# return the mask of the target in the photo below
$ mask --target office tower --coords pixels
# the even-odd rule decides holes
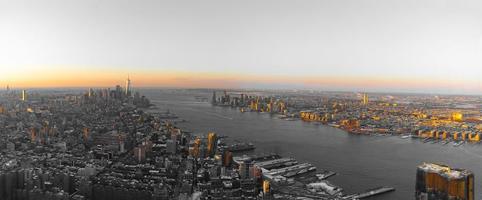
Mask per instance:
[[[88,96],[89,98],[93,96],[93,89],[91,88],[89,88],[88,92]]]
[[[22,101],[27,101],[27,94],[26,90],[22,90]]]
[[[216,93],[217,92],[213,91],[212,102],[210,103],[215,104],[217,103],[216,97]]]
[[[472,172],[462,169],[454,169],[444,165],[429,163],[425,163],[417,167],[416,182],[416,191],[415,196],[417,200],[455,199],[460,200],[474,200],[474,176]]]
[[[264,180],[262,183],[262,190],[263,188],[262,199],[265,200],[269,200],[274,199],[273,197],[273,193],[271,189],[271,185],[269,181],[268,180]]]
[[[144,146],[138,146],[140,147],[135,147],[133,150],[134,155],[137,161],[139,162],[143,162],[145,160],[146,150]]]
[[[194,158],[198,158],[200,153],[200,148],[201,142],[200,138],[196,138],[194,141],[193,146],[191,151],[190,149],[190,153]]]
[[[125,94],[126,96],[130,96],[131,92],[131,81],[128,75],[126,82],[125,89]]]
[[[250,178],[250,169],[252,169],[253,165],[254,164],[250,161],[246,161],[248,160],[245,161],[240,163],[239,168],[238,167],[240,178],[243,179]]]
[[[217,147],[216,142],[217,144],[217,137],[215,133],[208,133],[208,143],[207,148],[208,152],[207,152],[209,156],[213,156],[215,152]]]
[[[167,140],[166,142],[167,152],[172,154],[176,154],[177,150],[177,142],[174,140]]]
[[[362,103],[363,105],[367,105],[369,101],[368,95],[365,93],[362,95]]]
[[[222,158],[223,166],[225,167],[229,167],[231,165],[232,157],[232,152],[228,151],[229,150],[224,150],[224,152],[222,154]]]

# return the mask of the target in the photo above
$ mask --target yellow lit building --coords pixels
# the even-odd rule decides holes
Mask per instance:
[[[471,171],[460,169],[454,169],[444,165],[429,163],[425,163],[417,167],[416,182],[416,199],[419,200],[426,199],[431,196],[438,195],[438,199],[449,199],[470,200],[474,200],[474,176]]]
[[[453,135],[453,140],[459,140],[459,133],[458,132],[454,132]]]
[[[306,121],[314,121],[323,122],[327,122],[328,120],[329,115],[327,114],[322,115],[322,114],[316,112],[308,111],[302,111],[301,110],[300,115],[301,120]]]
[[[461,135],[461,139],[465,141],[467,138],[467,133],[465,132],[464,131]]]
[[[208,146],[207,144],[208,155],[213,155],[216,149],[216,142],[217,138],[216,134],[211,132],[212,133],[208,133]]]
[[[369,103],[369,99],[367,94],[365,92],[362,96],[362,103],[363,105],[367,105]]]
[[[451,120],[454,121],[459,122],[463,121],[463,114],[459,112],[453,112],[451,115]]]
[[[199,150],[201,143],[201,139],[197,137],[196,138],[194,141],[194,143],[192,149],[190,149],[190,152],[191,156],[195,157],[193,158],[198,158],[199,156],[200,151]]]
[[[480,142],[480,134],[476,133],[472,134],[468,134],[468,140],[471,142]]]
[[[263,183],[263,193],[265,194],[269,194],[271,190],[270,186],[270,182],[268,180],[264,180]]]

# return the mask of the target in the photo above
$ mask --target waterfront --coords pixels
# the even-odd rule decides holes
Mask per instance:
[[[361,136],[348,134],[340,129],[299,121],[290,121],[282,120],[264,113],[241,113],[237,110],[227,107],[218,107],[212,106],[207,102],[199,102],[194,96],[210,97],[211,93],[202,91],[184,90],[152,90],[141,91],[158,107],[151,110],[156,111],[168,109],[186,121],[178,124],[181,128],[186,128],[196,133],[206,133],[210,131],[243,141],[251,141],[257,146],[256,151],[278,153],[286,157],[293,157],[298,160],[313,163],[320,170],[325,169],[338,172],[336,176],[329,179],[333,183],[344,188],[347,194],[358,192],[374,187],[386,185],[397,188],[395,192],[382,195],[372,199],[413,199],[414,194],[416,166],[424,162],[438,162],[474,171],[476,183],[475,191],[476,199],[480,199],[482,189],[478,175],[482,173],[482,146],[469,144],[458,147],[448,145],[423,143],[419,140],[403,139],[393,136]]]

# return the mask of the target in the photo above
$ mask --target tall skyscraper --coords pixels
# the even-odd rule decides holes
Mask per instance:
[[[131,92],[131,82],[129,76],[128,76],[126,81],[125,92],[126,96],[130,96]]]
[[[208,133],[208,147],[207,145],[208,154],[209,156],[213,156],[217,148],[217,135],[214,133]]]
[[[27,94],[26,90],[22,90],[22,101],[26,101],[27,99]]]
[[[93,95],[93,89],[91,88],[89,88],[88,93],[88,97],[92,97]]]
[[[215,90],[214,92],[213,90],[212,102],[210,102],[214,105],[217,103],[216,94]]]
[[[368,95],[365,93],[362,95],[362,103],[363,105],[367,105],[369,101]]]

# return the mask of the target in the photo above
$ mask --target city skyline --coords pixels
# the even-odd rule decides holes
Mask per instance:
[[[481,169],[482,147],[482,0],[248,0],[237,1],[215,0],[0,0],[0,200],[169,200],[267,200],[290,199],[354,200],[363,199],[469,200],[482,199]]]
[[[0,61],[0,84],[21,87],[79,87],[108,86],[122,81],[129,73],[136,79],[137,87],[252,88],[280,89],[284,88],[356,91],[467,94],[482,95],[482,84],[480,78],[482,71],[482,15],[478,11],[482,3],[475,1],[468,1],[462,4],[455,1],[410,1],[401,3],[397,1],[352,1],[344,3],[337,1],[253,1],[229,3],[215,0],[203,2],[142,1],[135,4],[124,1],[92,1],[70,2],[50,1],[14,2],[0,0],[0,53],[3,57]]]
[[[335,77],[331,76],[275,76],[267,77],[238,73],[227,73],[195,72],[171,70],[138,70],[133,72],[121,69],[117,70],[113,68],[99,68],[92,70],[85,66],[72,69],[59,66],[44,66],[39,68],[35,67],[19,68],[24,70],[17,73],[10,71],[0,75],[0,86],[23,89],[30,88],[34,89],[61,88],[96,88],[109,87],[116,84],[123,85],[127,77],[131,77],[136,88],[202,88],[225,89],[301,89],[325,91],[363,92],[384,93],[410,93],[433,94],[449,94],[478,95],[482,94],[479,81],[472,81],[467,86],[468,82],[440,80],[427,80],[422,77],[400,78],[396,79],[388,77],[364,76],[341,76]]]

